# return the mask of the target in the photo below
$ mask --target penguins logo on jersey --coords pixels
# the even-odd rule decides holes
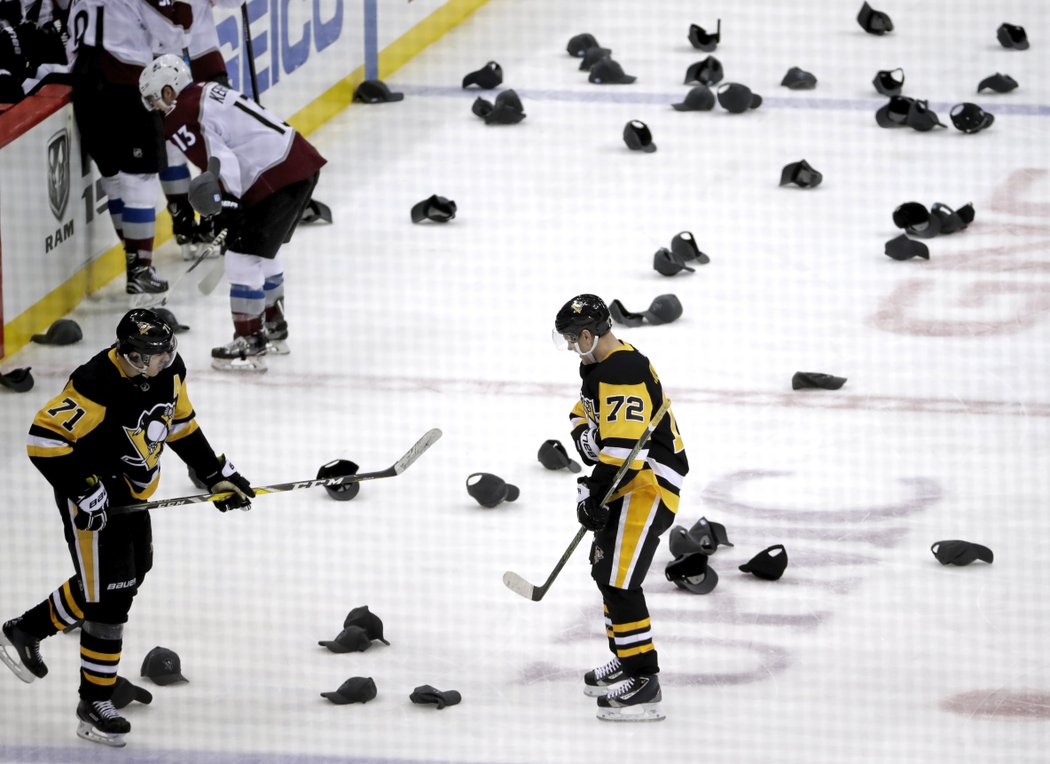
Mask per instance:
[[[122,461],[130,465],[151,470],[156,466],[163,444],[167,438],[174,411],[173,404],[159,403],[141,414],[135,428],[123,428],[134,450],[134,455],[122,457]]]
[[[595,402],[585,396],[581,396],[581,401],[584,411],[585,416],[592,425],[597,426],[599,421],[596,409]]]

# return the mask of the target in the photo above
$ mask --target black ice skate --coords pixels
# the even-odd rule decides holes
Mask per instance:
[[[82,699],[75,712],[79,720],[77,735],[83,739],[114,747],[123,747],[127,744],[123,736],[130,731],[131,727],[130,723],[118,713],[110,700],[100,701],[90,701]]]
[[[597,700],[597,717],[602,720],[631,722],[658,721],[666,718],[659,708],[662,697],[658,679],[654,676],[632,677]]]
[[[267,352],[267,341],[265,332],[261,332],[248,336],[235,336],[232,342],[226,345],[214,348],[211,352],[213,369],[224,371],[266,372],[267,368],[264,356]]]
[[[23,682],[30,683],[36,678],[43,678],[48,673],[48,669],[43,661],[39,651],[39,640],[24,632],[19,626],[20,618],[15,618],[4,623],[0,635],[0,660],[12,670]]]
[[[287,341],[289,335],[287,322],[281,319],[276,321],[267,321],[265,325],[267,338],[267,351],[272,354],[279,355],[288,355],[290,351]]]
[[[611,686],[627,681],[621,662],[615,657],[607,663],[586,673],[584,677],[585,686],[584,691],[588,697],[600,697],[606,695],[609,691]]]
[[[126,293],[132,296],[132,307],[147,307],[160,303],[163,299],[168,289],[168,282],[158,277],[154,268],[151,264],[137,260],[132,264],[128,265],[127,274]]]

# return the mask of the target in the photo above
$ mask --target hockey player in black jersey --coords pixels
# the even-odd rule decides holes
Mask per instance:
[[[590,555],[592,575],[603,597],[606,635],[613,659],[584,675],[586,695],[598,698],[598,717],[605,720],[646,721],[662,719],[658,656],[652,640],[650,619],[642,586],[661,536],[671,525],[678,508],[680,488],[689,466],[673,413],[668,411],[619,483],[607,506],[600,505],[616,474],[664,401],[663,387],[647,357],[612,333],[610,311],[598,296],[583,293],[569,301],[557,313],[552,336],[557,347],[574,351],[580,356],[581,395],[570,415],[573,440],[583,461],[594,468],[590,476],[578,478],[577,517],[581,524],[595,533]]]
[[[186,370],[171,329],[152,310],[138,309],[129,311],[117,324],[117,342],[72,372],[64,389],[35,415],[27,440],[28,457],[52,485],[75,573],[39,604],[3,624],[0,634],[0,659],[25,683],[45,676],[48,670],[39,652],[39,642],[81,620],[78,736],[119,748],[131,725],[117,713],[111,701],[121,655],[122,631],[134,598],[152,564],[152,536],[149,512],[108,515],[108,509],[147,500],[160,482],[160,457],[167,445],[198,474],[211,493],[227,491],[234,495],[215,504],[219,510],[248,509],[255,491],[228,459],[215,453],[198,424],[186,390]]]

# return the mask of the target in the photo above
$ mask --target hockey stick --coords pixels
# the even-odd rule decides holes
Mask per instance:
[[[224,274],[224,269],[225,261],[221,256],[209,272],[208,271],[198,284],[198,291],[203,295],[209,295],[215,290]]]
[[[517,573],[508,571],[503,574],[503,582],[512,592],[538,603],[543,598],[560,572],[587,532],[587,528],[581,526],[574,538],[565,551],[544,583],[538,587],[530,583]],[[602,507],[606,505],[617,488],[619,483],[627,472],[630,465],[644,446],[651,434],[661,422],[670,405],[670,399],[665,394],[663,403],[655,412],[646,429],[639,438],[615,475],[610,486],[601,502]]]
[[[332,487],[400,475],[440,438],[442,434],[441,429],[433,428],[426,433],[396,462],[386,469],[375,472],[291,482],[255,487],[256,496],[297,490],[325,485]],[[233,496],[232,492],[219,492],[212,494],[200,494],[109,508],[107,512],[111,515],[121,515],[159,508],[165,508],[217,501]]]
[[[245,50],[249,71],[250,80],[252,88],[252,96],[255,101],[261,105],[259,97],[259,90],[254,56],[253,43],[251,35],[247,2],[241,3],[241,15],[242,25],[245,42]]]
[[[130,308],[155,308],[164,307],[167,303],[168,299],[187,276],[194,270],[218,248],[221,252],[221,247],[227,235],[227,230],[223,229],[214,240],[201,248],[200,254],[196,256],[190,266],[171,283],[159,301],[155,301],[156,294],[145,293],[133,295],[130,304]]]
[[[215,251],[220,252],[228,233],[227,229],[223,229],[214,239],[201,247],[200,253],[196,256],[191,264],[169,287],[160,301],[153,306],[156,307],[164,307],[167,303],[168,299],[187,276],[199,266],[204,260],[214,256]]]

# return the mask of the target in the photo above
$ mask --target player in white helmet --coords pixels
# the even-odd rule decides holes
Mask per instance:
[[[291,239],[316,184],[325,159],[295,129],[242,94],[215,82],[193,82],[186,64],[179,56],[162,55],[143,71],[138,84],[143,103],[164,115],[164,137],[201,170],[208,172],[209,160],[219,160],[219,171],[214,180],[223,199],[223,208],[214,225],[216,231],[226,230],[225,273],[230,285],[230,300],[234,334],[233,342],[211,350],[214,368],[259,371],[266,369],[264,354],[287,352],[288,325],[284,312],[284,273],[279,248]]]

